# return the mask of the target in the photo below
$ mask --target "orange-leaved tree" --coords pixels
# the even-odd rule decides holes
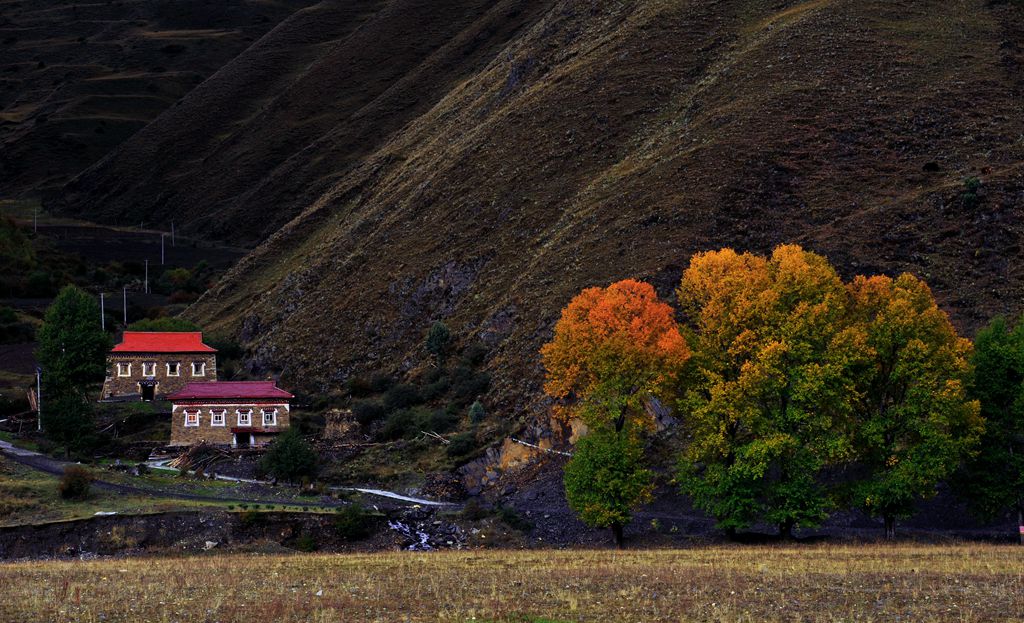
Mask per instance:
[[[563,413],[581,418],[592,431],[578,443],[573,458],[566,467],[564,482],[569,504],[589,526],[611,528],[616,544],[623,545],[623,529],[636,506],[650,499],[653,488],[652,473],[644,467],[641,433],[652,426],[652,419],[646,415],[646,401],[675,390],[676,379],[691,353],[675,321],[672,307],[660,301],[651,285],[633,280],[624,280],[605,288],[591,288],[583,291],[566,306],[555,328],[554,339],[541,350],[547,373],[546,392],[563,403]]]
[[[550,396],[566,403],[569,414],[579,417],[591,428],[610,427],[620,432],[630,420],[645,422],[645,402],[652,397],[661,397],[674,390],[675,381],[691,353],[675,321],[673,308],[659,300],[651,284],[633,280],[623,280],[604,288],[595,287],[584,290],[568,304],[555,327],[554,338],[542,348],[541,353],[547,375],[545,389]]]

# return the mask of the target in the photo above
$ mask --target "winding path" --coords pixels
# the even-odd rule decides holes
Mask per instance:
[[[165,491],[99,480],[92,484],[99,489],[121,493],[159,498],[168,498],[195,501],[228,502],[240,503],[282,505],[310,508],[339,508],[347,503],[333,500],[322,500],[318,502],[310,502],[279,498],[211,496],[181,492]],[[58,476],[62,475],[66,467],[75,463],[60,461],[36,452],[17,447],[8,442],[0,440],[0,453],[14,461],[39,471]],[[414,505],[441,506],[453,506],[452,504],[417,498],[383,490],[352,487],[332,487],[333,490],[356,491]],[[235,478],[218,475],[218,479],[250,484],[270,485],[262,481]]]

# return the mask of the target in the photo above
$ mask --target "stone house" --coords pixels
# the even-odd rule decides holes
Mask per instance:
[[[223,381],[191,383],[166,398],[172,403],[171,446],[186,446],[204,442],[211,444],[238,447],[260,446],[270,442],[275,436],[288,428],[290,420],[290,400],[294,395],[277,387],[274,381]]]
[[[125,331],[121,342],[112,349],[107,358],[107,372],[102,392],[103,400],[132,399],[153,400],[183,389],[187,383],[194,381],[216,381],[216,350],[202,342],[202,332],[141,332]]]

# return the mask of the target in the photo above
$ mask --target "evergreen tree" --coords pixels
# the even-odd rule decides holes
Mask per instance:
[[[82,452],[91,448],[95,439],[95,429],[92,404],[76,392],[68,392],[54,395],[45,403],[42,414],[42,424],[44,433],[48,439],[64,447],[66,456],[70,456],[73,452]]]
[[[442,321],[436,321],[431,327],[428,332],[425,341],[426,350],[435,357],[439,365],[443,365],[446,359],[447,352],[451,337],[450,331]]]

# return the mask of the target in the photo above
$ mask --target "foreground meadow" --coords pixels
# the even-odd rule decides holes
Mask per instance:
[[[1024,621],[1024,547],[982,545],[908,545],[874,545],[746,547],[720,546],[682,550],[623,551],[579,550],[483,551],[356,554],[216,554],[194,557],[148,557],[83,561],[14,562],[0,565],[0,620],[5,621],[764,621]]]

